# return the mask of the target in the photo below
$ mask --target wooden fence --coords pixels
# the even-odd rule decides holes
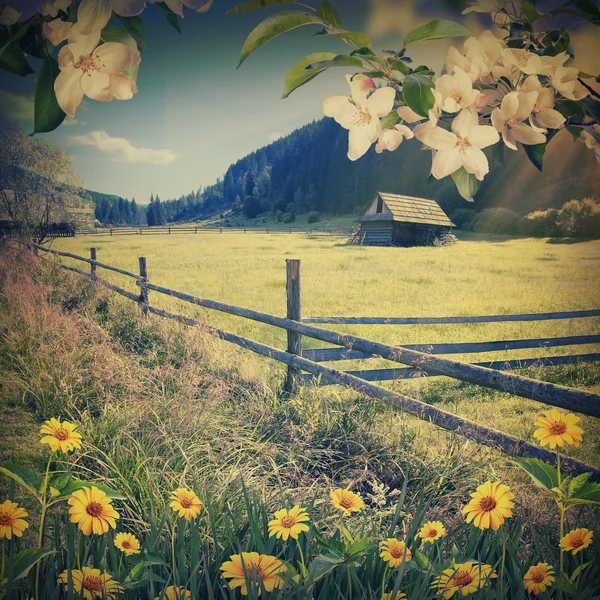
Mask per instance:
[[[317,360],[330,360],[331,352],[346,353],[359,352],[360,358],[378,356],[407,366],[397,370],[402,377],[407,371],[446,376],[498,390],[546,404],[600,418],[600,396],[594,393],[536,380],[479,364],[469,364],[441,358],[423,350],[451,350],[465,352],[483,344],[443,344],[395,347],[354,336],[316,327],[306,322],[314,319],[301,320],[300,260],[287,259],[287,317],[281,317],[187,294],[151,283],[146,258],[139,257],[139,274],[99,262],[94,248],[89,258],[34,245],[37,250],[90,264],[89,272],[61,263],[61,267],[90,279],[137,303],[142,311],[177,321],[190,326],[201,326],[209,334],[285,364],[288,368],[287,388],[291,390],[304,381],[302,372],[310,374],[319,382],[344,385],[366,395],[386,401],[412,415],[482,444],[512,455],[540,458],[552,464],[557,463],[554,453],[513,436],[486,427],[395,391],[370,383],[368,372],[345,372],[320,364]],[[199,306],[285,329],[288,333],[288,345],[284,351],[220,329],[186,316],[175,314],[153,306],[150,301],[150,292],[166,295]],[[557,346],[573,343],[593,343],[597,336],[574,336],[569,338],[549,338],[541,340],[515,340],[504,342],[488,342],[484,345],[495,344],[494,350],[503,349],[497,344],[513,344],[517,347]],[[102,268],[133,278],[140,289],[140,294],[134,294],[98,276],[97,268]],[[600,469],[565,456],[561,461],[565,468],[575,473],[592,472],[593,479],[600,480]],[[343,347],[330,349],[302,350],[302,335]],[[600,311],[584,311],[575,313],[551,313],[545,318],[575,318],[596,316]],[[576,360],[597,360],[597,355],[578,355]],[[497,320],[515,320],[513,314],[505,317],[482,317]],[[511,368],[525,366],[523,360]],[[559,364],[562,357],[552,357]],[[533,361],[538,364],[541,359],[526,359]]]
[[[188,226],[144,226],[140,227],[126,227],[94,229],[78,229],[75,234],[80,235],[116,236],[123,235],[159,235],[182,234],[209,234],[242,233],[281,234],[290,234],[294,233],[314,235],[328,235],[349,236],[353,231],[348,228],[304,227],[237,227],[210,227]]]

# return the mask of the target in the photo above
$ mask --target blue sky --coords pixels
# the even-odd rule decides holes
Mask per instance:
[[[188,11],[182,24],[183,34],[179,34],[167,24],[159,7],[149,5],[142,15],[148,30],[148,46],[142,57],[138,78],[139,91],[132,100],[107,103],[87,101],[78,108],[75,121],[67,120],[57,131],[40,137],[61,144],[72,158],[75,169],[89,189],[116,194],[147,203],[150,193],[172,198],[212,183],[236,160],[322,115],[321,106],[325,96],[348,93],[343,70],[332,69],[292,94],[287,100],[280,99],[286,73],[303,56],[316,51],[345,51],[345,46],[338,40],[312,36],[316,28],[307,26],[279,37],[260,49],[236,70],[242,45],[251,29],[270,13],[264,10],[223,18],[224,13],[241,0],[217,0],[209,12],[198,14]],[[409,30],[432,19],[444,16],[461,21],[477,33],[481,27],[474,16],[468,19],[428,2],[415,7],[412,2],[403,0],[339,0],[347,30],[366,30],[373,35],[375,48],[399,48],[403,37]],[[17,118],[26,131],[31,131],[32,99],[36,76],[23,78],[0,72],[0,104],[9,115]],[[443,40],[415,45],[410,54],[417,63],[426,62],[435,68],[440,68],[448,43]]]

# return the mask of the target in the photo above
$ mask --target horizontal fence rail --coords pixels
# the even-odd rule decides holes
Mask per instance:
[[[480,323],[503,322],[536,321],[579,318],[584,317],[595,317],[600,316],[600,310],[585,310],[583,311],[575,311],[531,314],[498,315],[482,316],[462,316],[440,317],[326,317],[315,317],[303,319],[303,323],[326,324],[372,324],[407,325],[450,324]]]
[[[125,235],[153,235],[188,234],[208,234],[241,233],[280,234],[290,234],[295,233],[313,235],[332,235],[347,236],[351,234],[352,230],[348,228],[306,227],[216,227],[171,226],[173,227],[164,226],[166,227],[122,227],[110,229],[82,229],[76,230],[76,235],[114,236]]]
[[[95,271],[96,267],[109,267],[95,260],[95,249],[91,249],[94,260],[34,245],[38,250],[90,263],[90,273],[64,265],[60,266],[96,281],[138,303],[142,310],[189,325],[200,325],[210,334],[259,354],[283,362],[295,372],[304,371],[323,381],[345,385],[372,397],[382,399],[422,419],[488,446],[521,456],[537,457],[555,463],[555,455],[549,451],[514,437],[475,423],[399,393],[376,385],[357,375],[327,367],[288,351],[282,351],[199,322],[195,319],[167,312],[150,305],[148,301],[148,291],[154,291],[198,306],[257,321],[326,342],[407,365],[414,371],[447,376],[592,416],[600,416],[600,396],[593,393],[535,380],[515,374],[501,372],[480,364],[469,364],[440,358],[404,347],[391,346],[361,338],[311,326],[294,320],[198,297],[153,284],[148,281],[145,258],[140,258],[140,275],[124,272],[134,277],[141,291],[140,295],[133,294],[98,277]],[[576,472],[591,471],[596,479],[600,479],[600,470],[573,459],[565,459],[564,465]],[[292,289],[293,283],[290,279],[288,270],[288,290]],[[579,355],[580,360],[589,359],[592,355]]]

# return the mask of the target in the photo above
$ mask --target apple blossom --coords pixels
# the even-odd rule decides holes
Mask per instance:
[[[505,0],[477,0],[471,3],[467,8],[462,11],[462,14],[467,14],[472,12],[485,13],[490,13],[497,12],[503,9],[505,4]]]
[[[349,130],[349,143],[348,156],[350,160],[356,160],[365,154],[373,142],[377,140],[381,131],[380,118],[392,112],[395,96],[395,90],[390,87],[380,88],[374,91],[371,95],[367,96],[369,90],[374,88],[374,84],[371,79],[363,75],[358,75],[353,78],[347,74],[347,79],[351,87],[352,93],[351,98],[344,96],[334,96],[326,98],[323,104],[323,111],[326,116],[334,118],[343,127]]]
[[[502,137],[505,145],[514,150],[517,150],[516,141],[529,145],[545,143],[546,139],[543,133],[535,130],[524,122],[530,115],[536,103],[538,96],[537,92],[533,91],[531,92],[512,92],[508,94],[503,98],[501,106],[493,111],[491,115],[492,123],[498,132],[502,133]]]
[[[27,20],[39,11],[39,0],[9,0],[0,3],[0,25],[6,26],[10,26],[18,22],[22,22]]]
[[[551,76],[550,82],[554,89],[564,97],[573,100],[579,100],[588,95],[588,91],[578,82],[579,70],[575,68],[560,66],[555,68]]]
[[[414,137],[413,132],[407,127],[400,124],[396,124],[393,129],[385,129],[380,133],[378,142],[376,146],[376,152],[380,154],[385,150],[392,151],[396,150],[405,138],[410,139]]]
[[[456,67],[454,75],[443,75],[436,81],[435,88],[437,92],[441,95],[441,107],[445,112],[454,113],[464,108],[470,107],[477,102],[479,95],[478,90],[473,89],[470,77],[460,68]]]
[[[543,86],[536,75],[531,75],[525,81],[521,89],[522,92],[537,92],[538,96],[536,102],[529,118],[531,126],[534,130],[545,132],[549,129],[558,129],[565,123],[566,119],[561,113],[554,109],[554,93],[552,89]]]
[[[499,138],[498,132],[491,126],[480,125],[477,114],[467,109],[463,109],[453,121],[451,126],[452,132],[436,126],[417,126],[413,133],[421,142],[437,151],[433,158],[431,174],[437,179],[445,177],[464,167],[467,172],[472,174],[481,181],[489,171],[489,166],[486,156],[481,150],[498,142]]]
[[[205,12],[209,10],[213,3],[213,0],[165,0],[165,3],[172,12],[183,18],[183,8],[184,6],[196,12]],[[147,0],[151,3],[159,2],[162,0]]]
[[[89,33],[94,30],[101,30],[107,25],[111,17],[113,11],[118,15],[126,17],[138,15],[144,10],[146,4],[144,0],[82,0],[77,13],[78,22],[81,28],[81,32],[85,34]]]
[[[41,14],[46,16],[50,16],[56,18],[59,11],[66,12],[68,8],[71,3],[71,0],[47,0],[41,4],[40,9]]]
[[[456,47],[450,46],[448,50],[447,61],[448,65],[453,71],[458,67],[468,75],[473,83],[489,73],[489,69],[485,60],[480,53],[473,51],[464,55],[461,54]]]
[[[500,57],[502,50],[506,48],[506,44],[503,39],[498,38],[489,30],[485,30],[478,38],[472,37],[467,39],[464,43],[464,50],[467,55],[474,56],[478,56],[485,61],[489,69],[497,62]]]
[[[93,99],[106,102],[116,99],[123,100],[131,99],[137,91],[136,83],[122,72],[140,63],[140,55],[124,44],[113,42],[106,43],[96,47],[97,37],[91,36],[80,36],[76,42],[70,42],[60,50],[58,57],[60,72],[55,80],[54,87],[58,104],[67,115],[73,118],[76,110],[85,95]]]
[[[585,130],[581,131],[578,139],[584,143],[588,149],[593,150],[595,154],[596,159],[600,164],[600,126],[597,124],[593,124],[591,128],[593,129],[597,137],[589,131]]]
[[[536,54],[524,49],[507,48],[502,51],[501,56],[502,61],[507,68],[516,67],[523,73],[528,75],[541,73],[544,69],[541,57]]]

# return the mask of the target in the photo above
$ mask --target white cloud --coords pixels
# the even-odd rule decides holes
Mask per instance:
[[[72,137],[71,140],[80,144],[97,148],[101,152],[111,155],[111,160],[135,163],[167,164],[172,162],[176,157],[175,153],[171,150],[167,149],[161,149],[157,150],[148,148],[137,148],[128,140],[124,138],[112,137],[104,131],[96,130],[84,135],[76,136]]]
[[[282,136],[283,135],[279,132],[274,132],[268,135],[268,140],[271,142],[273,142],[281,138]]]
[[[84,125],[87,123],[78,120],[74,118],[70,118],[68,117],[64,120],[63,125],[66,126],[80,125]]]
[[[34,103],[32,98],[14,93],[6,90],[0,90],[0,112],[7,117],[20,120],[32,120],[34,115]]]

